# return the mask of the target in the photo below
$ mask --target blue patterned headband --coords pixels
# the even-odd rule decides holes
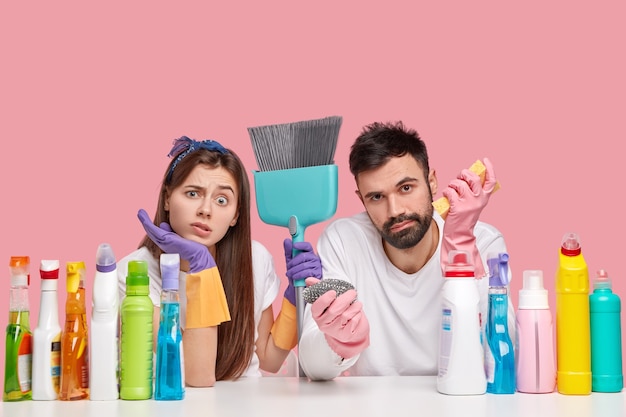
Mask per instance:
[[[197,141],[184,136],[180,137],[173,142],[174,145],[170,151],[167,157],[177,157],[171,165],[167,175],[167,182],[170,181],[174,170],[180,161],[191,152],[202,149],[213,151],[223,154],[228,153],[228,150],[222,146],[219,142],[212,140]]]

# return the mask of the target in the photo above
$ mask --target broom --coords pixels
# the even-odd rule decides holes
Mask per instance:
[[[334,155],[342,120],[341,116],[331,116],[325,118],[273,125],[252,127],[248,129],[259,171],[253,171],[257,209],[261,219],[265,224],[287,227],[294,243],[304,241],[304,231],[309,226],[327,220],[335,214],[338,196],[338,174],[337,167],[334,163]],[[305,286],[304,280],[295,280],[297,336],[300,341],[305,303],[302,293]],[[301,367],[299,376],[304,376]],[[299,252],[294,250],[294,256]]]

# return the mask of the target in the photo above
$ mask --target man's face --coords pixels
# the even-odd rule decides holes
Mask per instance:
[[[407,154],[401,157],[392,158],[384,165],[376,169],[360,173],[357,178],[357,192],[371,220],[385,241],[392,246],[399,249],[408,249],[420,242],[430,227],[433,213],[432,196],[436,191],[437,184],[435,172],[431,171],[426,179],[421,167],[411,155]]]

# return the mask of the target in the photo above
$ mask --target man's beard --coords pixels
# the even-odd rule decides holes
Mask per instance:
[[[382,230],[378,230],[384,240],[392,246],[398,249],[407,249],[413,247],[419,243],[428,231],[432,220],[432,213],[425,215],[420,215],[416,213],[408,214],[403,215],[389,219],[383,226]],[[416,224],[410,227],[394,233],[391,230],[394,224],[412,220],[416,222]]]

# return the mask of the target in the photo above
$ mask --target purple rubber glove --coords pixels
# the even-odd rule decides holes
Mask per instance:
[[[370,327],[360,301],[356,300],[357,294],[356,290],[350,289],[337,297],[336,291],[330,290],[319,297],[311,306],[311,313],[319,328],[324,334],[327,342],[333,351],[345,359],[352,358],[369,346],[370,340]],[[310,279],[306,281],[308,285],[313,284],[314,279]]]
[[[166,253],[178,253],[181,258],[189,262],[189,273],[196,273],[217,265],[205,245],[181,237],[172,230],[169,224],[164,222],[158,228],[149,217],[145,210],[140,209],[137,215],[149,238]]]
[[[305,278],[314,277],[320,279],[322,278],[322,271],[321,260],[314,252],[312,245],[308,242],[297,242],[293,243],[291,239],[288,238],[284,240],[284,249],[286,264],[286,274],[288,278],[288,285],[285,291],[284,296],[291,304],[296,305],[296,298],[294,280],[301,280],[303,287]],[[294,258],[293,253],[294,249],[298,252]]]
[[[443,190],[443,195],[449,200],[450,208],[444,224],[440,259],[442,270],[449,261],[448,255],[451,250],[464,250],[471,254],[474,265],[476,278],[482,278],[485,274],[485,269],[476,244],[476,240],[473,231],[483,209],[487,204],[490,196],[494,189],[497,182],[491,162],[486,157],[483,161],[486,168],[484,185],[479,176],[468,169],[462,170],[458,177],[449,184],[447,188]]]

